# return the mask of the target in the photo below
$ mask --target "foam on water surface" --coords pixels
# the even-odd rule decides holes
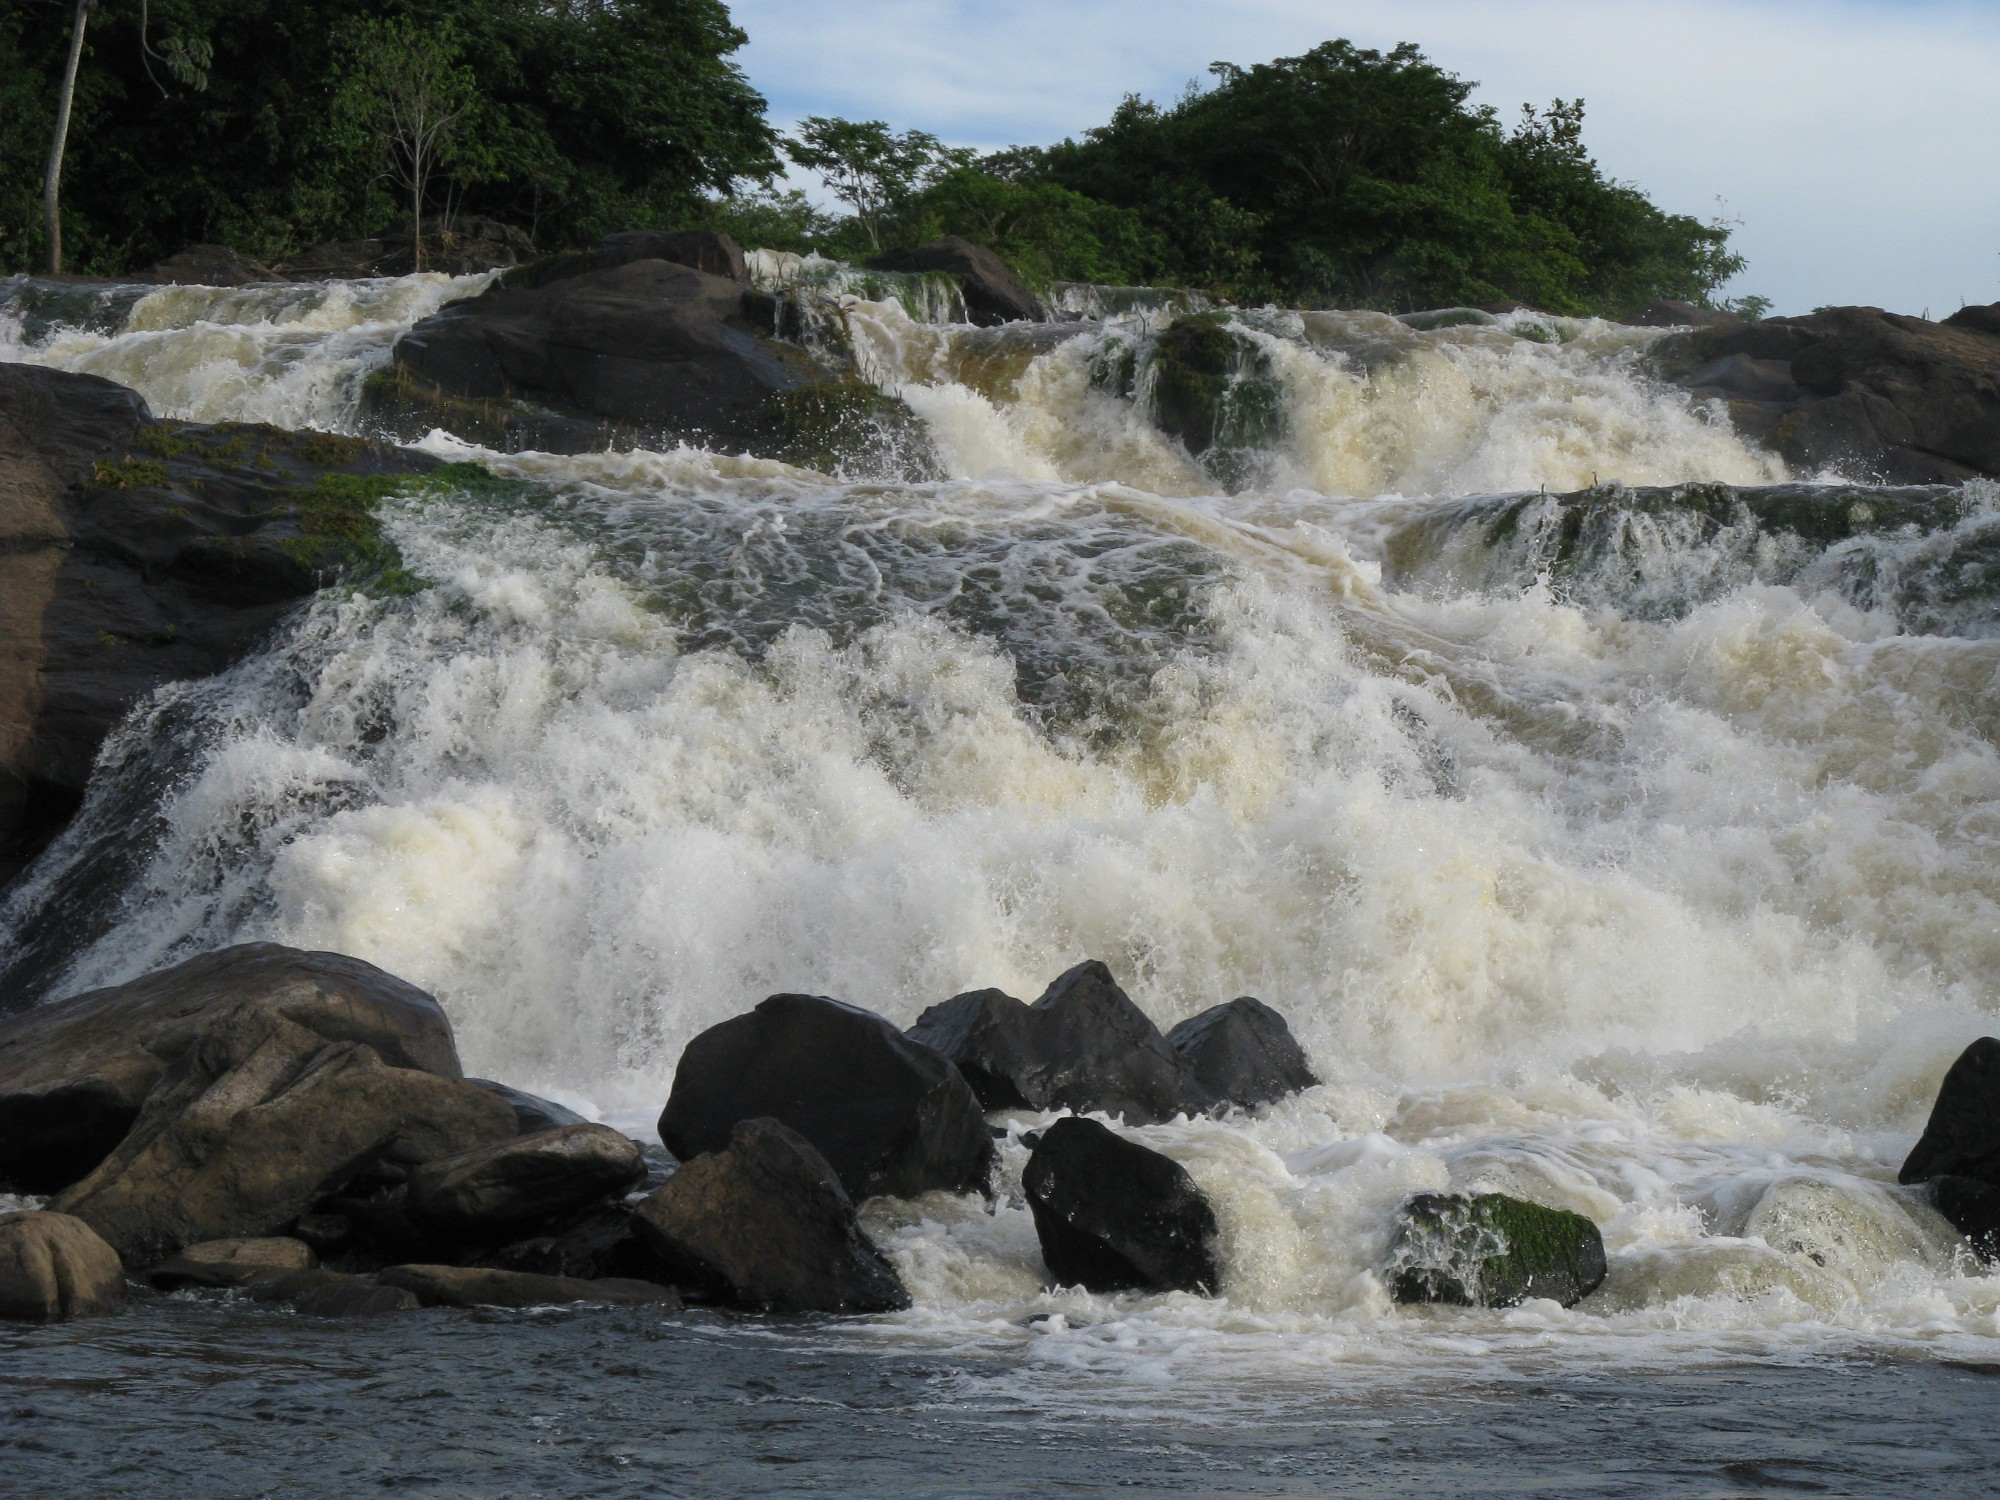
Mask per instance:
[[[687,1038],[776,990],[832,993],[908,1024],[924,1006],[976,985],[1029,996],[1080,957],[1102,957],[1161,1025],[1252,992],[1289,1016],[1324,1086],[1259,1113],[1135,1132],[1188,1166],[1219,1214],[1222,1298],[1047,1292],[1010,1137],[999,1204],[936,1198],[866,1210],[917,1304],[851,1336],[1010,1350],[1010,1357],[1168,1380],[1353,1363],[1429,1370],[1484,1361],[1706,1359],[1841,1345],[1991,1358],[2000,1290],[1894,1175],[1952,1055],[1989,1027],[2000,957],[2000,649],[1979,609],[1905,583],[1927,558],[1983,547],[1993,496],[1970,486],[1939,525],[1810,545],[1640,521],[1566,571],[1534,550],[1532,518],[1495,540],[1481,492],[1782,477],[1782,469],[1639,371],[1640,332],[1576,323],[1545,342],[1506,322],[1418,333],[1364,314],[1258,324],[1289,404],[1288,434],[1260,479],[1233,495],[1091,375],[1106,330],[968,330],[839,293],[863,367],[925,417],[953,478],[845,483],[758,459],[696,452],[481,456],[507,490],[391,502],[385,525],[427,588],[407,599],[322,595],[266,654],[213,681],[171,689],[125,726],[78,825],[0,914],[18,949],[53,926],[106,827],[141,843],[111,923],[60,956],[63,993],[252,936],[356,953],[439,993],[471,1071],[551,1092],[638,1132],[650,1126]],[[397,327],[464,287],[420,277],[296,303],[261,289],[235,323],[215,293],[152,293],[110,332],[44,334],[34,357],[127,378],[175,414],[240,415],[384,352]],[[1605,1233],[1612,1278],[1589,1302],[1491,1313],[1391,1306],[1379,1274],[1396,1205],[1412,1191],[1499,1190],[1589,1215]],[[234,388],[188,349],[263,339],[271,381]],[[118,788],[151,791],[133,835]]]

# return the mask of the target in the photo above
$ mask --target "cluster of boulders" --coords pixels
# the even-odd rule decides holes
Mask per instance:
[[[1032,1006],[988,990],[937,1006],[907,1035],[877,1014],[821,996],[780,995],[697,1036],[684,1051],[659,1129],[671,1157],[499,1082],[463,1078],[449,1024],[433,997],[357,959],[249,943],[0,1021],[0,1188],[50,1196],[46,1208],[0,1215],[0,1311],[15,1317],[59,1318],[113,1306],[130,1272],[159,1289],[231,1287],[323,1314],[363,1314],[421,1305],[526,1305],[579,1300],[676,1305],[682,1296],[765,1310],[867,1312],[909,1305],[897,1271],[862,1229],[855,1206],[867,1197],[990,1191],[998,1152],[984,1101],[955,1061],[922,1038],[977,1008],[951,1045],[979,1060],[983,1087],[1043,1107],[1126,1114],[1135,1122],[1271,1099],[1314,1081],[1282,1018],[1246,996],[1161,1036],[1098,962],[1077,966]],[[1212,1210],[1181,1166],[1094,1121],[1067,1117],[1036,1135],[1024,1187],[1054,1277],[1096,1288],[1217,1289]]]

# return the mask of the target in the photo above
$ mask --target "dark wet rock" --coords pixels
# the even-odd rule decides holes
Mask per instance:
[[[624,1192],[643,1178],[644,1166],[637,1143],[615,1130],[599,1124],[581,1123],[496,1143],[426,1163],[410,1173],[407,1188],[408,1213],[420,1225],[449,1241],[460,1243],[494,1243]]]
[[[449,304],[397,340],[394,368],[370,379],[365,396],[375,419],[408,434],[436,425],[489,446],[580,452],[609,446],[680,441],[747,447],[766,430],[765,404],[772,396],[810,384],[821,374],[804,349],[767,336],[739,283],[666,261],[648,258],[558,279],[539,287],[495,286],[479,296]]]
[[[1219,1101],[1248,1108],[1268,1103],[1318,1085],[1304,1052],[1281,1015],[1254,997],[1244,996],[1210,1009],[1175,1026],[1165,1038],[1178,1054],[1201,1091]]]
[[[623,1202],[599,1205],[562,1225],[477,1255],[477,1263],[499,1269],[585,1279],[620,1278],[671,1281],[673,1273],[635,1232],[632,1206]]]
[[[291,1022],[323,1040],[364,1043],[388,1064],[457,1079],[460,1069],[449,1021],[432,996],[370,964],[347,956],[258,943],[226,948],[131,981],[0,1018],[0,1180],[37,1193],[62,1189],[89,1172],[126,1136],[148,1094],[216,1017],[246,1005]]]
[[[1836,468],[1857,477],[1892,484],[1956,483],[1972,477],[2000,475],[2000,337],[1980,314],[1939,324],[1864,307],[1838,307],[1808,315],[1706,329],[1661,340],[1652,353],[1657,369],[1698,397],[1722,399],[1740,432],[1775,449],[1797,470]]]
[[[582,1302],[601,1302],[623,1305],[654,1304],[676,1309],[681,1301],[673,1288],[639,1280],[611,1279],[595,1281],[498,1269],[424,1264],[407,1264],[386,1268],[375,1277],[380,1285],[408,1290],[424,1306],[520,1308]]]
[[[25,1211],[0,1214],[0,1319],[46,1322],[104,1313],[119,1305],[125,1294],[124,1271],[116,1251],[85,1222],[58,1212]]]
[[[954,1061],[987,1109],[1071,1110],[1119,1115],[1135,1125],[1153,1123],[1207,1108],[1214,1100],[1191,1079],[1178,1052],[1119,987],[1105,964],[1090,960],[1064,973],[1030,1006],[998,990],[971,991],[924,1011],[907,1035]]]
[[[1496,320],[1494,314],[1482,308],[1466,306],[1454,306],[1412,312],[1396,315],[1399,322],[1416,331],[1429,332],[1467,326],[1491,326]]]
[[[353,1221],[345,1214],[330,1212],[313,1212],[301,1215],[292,1227],[290,1234],[306,1244],[321,1258],[338,1258],[353,1245],[355,1237]]]
[[[1941,1176],[1929,1180],[1931,1200],[1939,1213],[1964,1235],[1979,1258],[1988,1265],[2000,1260],[2000,1186],[1961,1176]]]
[[[1214,1295],[1221,1283],[1212,1245],[1218,1228],[1211,1206],[1184,1168],[1169,1158],[1122,1137],[1096,1121],[1070,1116],[1042,1130],[1023,1175],[1024,1187],[1048,1269],[1058,1285],[1080,1285],[1097,1292],[1138,1289],[1186,1291]]]
[[[146,1281],[159,1290],[172,1290],[185,1287],[226,1288],[240,1287],[261,1279],[315,1268],[318,1262],[313,1248],[304,1240],[285,1236],[218,1240],[193,1244],[144,1272]]]
[[[407,1187],[377,1182],[352,1183],[313,1204],[313,1213],[301,1216],[299,1223],[337,1220],[345,1229],[342,1239],[321,1254],[345,1271],[375,1271],[389,1265],[430,1258],[440,1253],[439,1237],[409,1214]],[[455,1251],[457,1246],[443,1247]]]
[[[1151,354],[1150,417],[1160,430],[1175,439],[1219,481],[1235,489],[1254,478],[1287,428],[1286,405],[1265,351],[1223,312],[1199,312],[1178,317],[1155,338]],[[1486,317],[1466,308],[1470,317]]]
[[[1587,1217],[1500,1194],[1418,1194],[1404,1204],[1391,1252],[1388,1277],[1392,1296],[1399,1302],[1511,1307],[1531,1298],[1547,1298],[1571,1307],[1601,1285],[1608,1269],[1600,1231]]]
[[[832,1166],[855,1201],[880,1194],[907,1198],[931,1190],[962,1192],[984,1188],[995,1154],[978,1099],[951,1063],[874,1013],[827,997],[786,994],[770,996],[753,1010],[708,1029],[688,1043],[658,1129],[668,1149],[683,1161],[730,1146],[739,1121],[772,1117],[804,1137]]]
[[[558,1104],[493,1080],[476,1078],[469,1081],[503,1098],[515,1111],[519,1135],[527,1136],[585,1123],[583,1117]]]
[[[6,883],[68,822],[80,801],[98,752],[129,708],[163,683],[219,673],[260,644],[283,616],[327,581],[376,577],[394,556],[372,519],[381,492],[436,466],[436,459],[346,438],[251,425],[156,422],[136,392],[94,376],[0,363],[0,884]],[[0,1014],[38,997],[16,963],[0,980]],[[102,879],[64,894],[60,907],[102,908],[110,897]],[[36,933],[23,946],[38,953],[53,935]]]
[[[1745,326],[1744,321],[1734,313],[1681,300],[1663,299],[1649,303],[1623,319],[1626,325],[1653,328],[1737,328]]]
[[[867,262],[870,269],[911,273],[940,272],[949,275],[958,286],[971,322],[986,327],[1017,321],[1045,322],[1049,314],[1040,300],[1017,279],[1000,255],[954,234],[915,248],[888,251]]]
[[[1900,1183],[1914,1184],[1949,1175],[2000,1187],[2000,1038],[1982,1037],[1969,1045],[1945,1073],[1924,1131],[1899,1171]]]
[[[517,227],[483,217],[431,215],[423,219],[424,271],[459,275],[509,268],[534,259],[532,239]],[[416,268],[409,223],[405,221],[368,238],[320,245],[274,263],[272,269],[280,279],[295,281],[359,279],[408,275]]]
[[[136,282],[224,287],[276,282],[284,279],[271,267],[224,246],[197,243],[184,249],[130,278]]]
[[[330,1041],[253,1001],[216,1014],[152,1089],[128,1135],[95,1170],[52,1200],[51,1207],[86,1220],[132,1265],[150,1265],[198,1241],[275,1235],[378,1159],[413,1166],[513,1136],[516,1121],[505,1102],[463,1080],[386,1064],[374,1048],[356,1041]]]
[[[289,1303],[297,1313],[311,1316],[337,1318],[375,1316],[415,1310],[421,1305],[416,1295],[405,1287],[383,1285],[372,1275],[354,1275],[321,1268],[290,1273],[254,1281],[248,1288],[256,1301]]]
[[[733,1129],[726,1149],[686,1161],[670,1181],[635,1207],[634,1227],[666,1265],[673,1267],[675,1281],[753,1308],[783,1312],[870,1312],[906,1308],[910,1302],[894,1269],[860,1228],[852,1202],[830,1164],[805,1138],[773,1118],[740,1121]]]
[[[547,257],[508,273],[503,280],[510,287],[537,288],[590,272],[607,270],[641,260],[659,260],[690,267],[709,275],[741,283],[748,282],[743,248],[730,236],[715,230],[675,231],[628,231],[606,235],[595,250]]]

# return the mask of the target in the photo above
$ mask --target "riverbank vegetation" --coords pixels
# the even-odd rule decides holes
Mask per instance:
[[[954,233],[1000,252],[1029,280],[1183,284],[1242,301],[1402,308],[1515,300],[1557,312],[1618,314],[1660,297],[1706,302],[1742,266],[1724,225],[1666,212],[1600,168],[1585,148],[1583,102],[1558,100],[1509,122],[1470,101],[1473,88],[1406,45],[1383,53],[1332,40],[1300,56],[1247,67],[1216,63],[1208,82],[1167,105],[1129,96],[1103,125],[1056,144],[980,155],[880,122],[812,118],[783,140],[731,55],[747,40],[717,0],[441,0],[418,7],[406,0],[152,0],[152,44],[212,52],[205,89],[163,87],[141,38],[139,0],[98,0],[78,77],[60,209],[71,269],[107,274],[142,267],[193,242],[219,243],[261,259],[376,233],[425,210],[486,216],[523,227],[543,250],[583,244],[610,230],[710,224],[753,244],[856,258]],[[28,270],[45,252],[40,189],[76,0],[24,0],[0,18],[0,264]],[[442,89],[455,118],[413,157],[410,132],[393,128],[397,45]],[[837,209],[773,187],[786,163],[825,182]]]

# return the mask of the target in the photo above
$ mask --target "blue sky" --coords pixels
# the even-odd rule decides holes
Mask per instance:
[[[1587,101],[1586,140],[1602,167],[1675,211],[1740,220],[1736,243],[1751,263],[1730,291],[1763,293],[1789,313],[1831,303],[1866,303],[1940,318],[1964,302],[2000,301],[2000,0],[1301,0],[732,0],[731,11],[752,40],[738,58],[782,125],[812,113],[883,119],[974,147],[1047,143],[1101,122],[1126,92],[1169,100],[1217,58],[1247,64],[1296,53],[1334,35],[1377,47],[1415,40],[1435,62],[1481,85],[1476,97],[1512,118],[1522,103],[1581,96]]]

